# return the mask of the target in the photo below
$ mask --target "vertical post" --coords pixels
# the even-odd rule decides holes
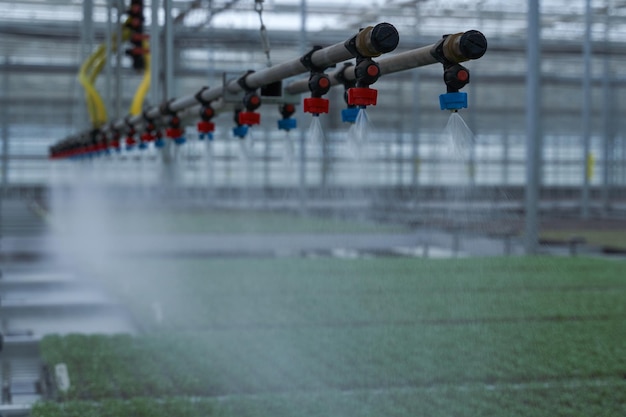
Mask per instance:
[[[112,14],[113,0],[107,0],[106,5],[107,18],[106,23],[106,30],[105,34],[106,50],[105,75],[105,106],[109,115],[112,108],[111,99],[112,101],[112,72],[111,61],[113,45],[112,39],[113,33]],[[118,47],[121,40],[117,38]]]
[[[602,180],[602,192],[601,196],[602,206],[602,210],[605,215],[608,215],[610,208],[610,195],[611,181],[610,176],[612,164],[611,157],[611,145],[613,141],[614,133],[613,127],[614,119],[614,98],[612,90],[612,82],[609,35],[610,31],[611,0],[606,0],[605,30],[604,37],[605,49],[605,53],[603,61],[603,81],[604,109],[603,113],[604,117],[603,163]]]
[[[412,108],[411,129],[412,133],[411,138],[411,183],[415,200],[418,201],[417,195],[419,183],[420,163],[419,145],[420,143],[420,77],[417,69],[413,69],[411,74],[412,88]],[[418,38],[420,33],[419,29],[421,22],[421,15],[420,2],[416,2],[415,9],[415,37]]]
[[[161,81],[160,72],[161,67],[160,50],[160,30],[158,13],[160,5],[160,0],[151,0],[151,15],[150,38],[151,73],[150,98],[151,102],[155,105],[159,103],[161,95],[160,86]]]
[[[591,129],[591,103],[592,99],[591,92],[592,60],[592,38],[591,34],[592,24],[592,15],[591,0],[585,0],[585,30],[583,46],[583,58],[584,70],[582,84],[583,93],[582,114],[583,163],[583,180],[581,208],[581,217],[588,220],[590,213],[590,176],[588,170],[588,166],[590,155]]]
[[[540,125],[541,103],[541,96],[540,79],[541,75],[540,60],[540,10],[539,0],[528,0],[527,47],[527,59],[528,65],[526,83],[527,87],[526,104],[526,129],[527,133],[526,158],[527,162],[526,173],[525,220],[525,250],[528,255],[538,252],[538,206],[541,166],[541,129]]]
[[[305,213],[307,201],[306,166],[306,136],[304,129],[300,129],[300,138],[299,136],[300,147],[299,160],[300,158],[299,171],[299,209],[301,213]],[[301,0],[300,3],[301,10],[300,41],[300,52],[302,55],[306,53],[307,43],[307,34],[306,30],[307,16],[307,0]]]
[[[122,100],[121,66],[123,54],[122,55],[123,48],[121,43],[122,35],[122,16],[124,9],[124,4],[123,0],[117,0],[117,29],[116,36],[119,42],[116,55],[115,78],[115,95],[114,114],[115,120],[119,120],[122,116],[121,106]]]
[[[81,31],[81,65],[92,52],[93,44],[93,0],[83,0],[83,17]],[[79,115],[79,123],[83,126],[89,126],[89,119],[87,113],[87,106],[85,101],[84,105],[80,107],[78,115]]]
[[[3,105],[1,115],[0,113],[1,125],[2,149],[2,160],[1,181],[0,200],[5,197],[9,181],[9,116],[9,105]],[[10,85],[9,72],[9,59],[7,55],[5,55],[4,60],[2,78],[2,83],[3,99],[8,102]]]
[[[164,91],[163,100],[168,100],[174,93],[174,78],[173,73],[174,69],[173,32],[174,29],[172,17],[172,0],[163,0],[165,17],[164,26],[164,46],[163,50],[164,72],[164,84],[163,89]]]
[[[164,38],[161,63],[162,61],[164,65],[164,71],[162,91],[162,101],[166,101],[172,97],[173,92],[173,23],[171,14],[172,10],[172,0],[163,0],[164,16],[164,24],[163,28]],[[164,180],[171,185],[175,179],[174,160],[172,154],[173,148],[172,141],[167,140],[162,152],[162,158],[164,169]],[[154,64],[158,67],[159,63]]]

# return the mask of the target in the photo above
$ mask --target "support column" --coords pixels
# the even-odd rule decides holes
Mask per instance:
[[[541,52],[540,37],[540,7],[539,0],[528,0],[527,55],[528,65],[526,83],[527,88],[526,105],[526,131],[527,135],[526,148],[526,158],[527,162],[526,173],[525,218],[525,230],[524,241],[526,254],[533,254],[538,252],[538,206],[541,171],[541,144],[542,146],[540,121],[541,107],[541,77],[540,56]]]
[[[417,69],[413,69],[411,74],[412,90],[412,94],[411,141],[411,182],[413,197],[418,201],[419,174],[421,166],[419,150],[420,138],[420,78]],[[415,38],[419,39],[421,19],[421,15],[420,2],[416,2],[415,9]]]
[[[9,165],[10,161],[9,156],[9,117],[9,106],[4,105],[0,114],[1,124],[2,152],[2,164],[0,186],[1,184],[0,196],[0,200],[6,195],[6,191],[9,183]],[[5,55],[2,74],[2,84],[3,98],[8,101],[10,88],[9,57]]]
[[[161,79],[160,70],[162,67],[162,62],[160,54],[160,40],[161,38],[160,27],[158,19],[158,13],[160,5],[160,0],[151,0],[151,15],[150,38],[151,70],[150,100],[154,106],[159,103],[162,96],[161,89]]]
[[[604,126],[603,155],[602,190],[601,197],[603,215],[608,215],[611,208],[610,196],[611,192],[611,178],[612,158],[611,151],[615,130],[614,96],[612,88],[612,80],[610,50],[609,36],[610,32],[611,0],[607,0],[606,5],[605,28],[604,38],[605,44],[605,53],[603,61],[603,73],[602,82],[604,100],[603,113],[604,118],[603,122]]]
[[[585,5],[585,32],[583,46],[583,59],[584,69],[582,87],[583,93],[582,102],[582,128],[583,150],[583,180],[581,210],[581,217],[587,220],[590,216],[590,176],[588,170],[590,154],[591,130],[591,104],[592,99],[591,90],[592,64],[592,36],[591,38],[592,15],[591,0],[586,0]]]
[[[107,0],[106,5],[107,16],[105,36],[106,48],[105,78],[105,96],[104,98],[106,110],[110,120],[110,116],[112,107],[112,68],[111,64],[112,60],[112,49],[113,44],[112,40],[113,32],[112,12],[113,4],[113,0]],[[119,46],[120,40],[118,38],[117,42],[118,48]]]
[[[83,0],[83,16],[81,30],[81,45],[80,50],[81,64],[87,59],[92,52],[94,40],[93,21],[93,0]],[[83,92],[81,101],[83,104],[79,108],[78,115],[79,125],[86,128],[90,128],[89,117],[88,118],[87,104],[84,98],[84,94]]]
[[[114,115],[114,120],[119,120],[122,116],[122,92],[121,69],[124,48],[120,43],[116,51],[115,80],[115,92]],[[124,12],[124,0],[117,0],[117,30],[116,35],[118,40],[121,42],[122,34],[122,16]]]
[[[173,20],[171,15],[172,9],[172,0],[163,0],[164,16],[164,22],[163,31],[164,39],[162,53],[162,59],[164,71],[161,102],[171,99],[174,92],[173,83],[173,26]],[[168,184],[172,185],[175,180],[174,160],[173,151],[177,151],[175,150],[171,140],[167,140],[162,152],[162,158],[164,169],[164,181]]]
[[[306,135],[304,126],[300,129],[300,135],[299,140],[300,144],[299,161],[300,159],[299,170],[299,210],[302,214],[306,211],[307,201],[306,161]],[[300,54],[305,55],[307,48],[307,34],[306,30],[307,12],[307,0],[301,0],[300,3],[301,10],[300,41]]]

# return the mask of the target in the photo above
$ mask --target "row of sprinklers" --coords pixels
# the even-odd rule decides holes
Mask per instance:
[[[342,112],[343,122],[355,123],[361,110],[377,104],[377,90],[370,88],[381,76],[433,64],[442,64],[446,92],[439,97],[441,109],[454,112],[467,107],[467,93],[458,91],[470,82],[470,71],[459,63],[482,57],[487,50],[487,40],[481,32],[474,30],[444,36],[436,43],[393,55],[381,56],[395,50],[399,42],[399,33],[391,23],[382,23],[364,28],[347,40],[328,47],[316,46],[305,55],[277,65],[271,65],[268,52],[268,66],[258,71],[249,70],[242,75],[223,74],[221,86],[203,87],[194,94],[172,99],[153,107],[144,107],[143,101],[149,86],[150,59],[149,38],[143,32],[143,0],[132,0],[122,34],[122,40],[131,42],[132,46],[127,52],[133,59],[133,68],[144,71],[144,77],[136,93],[128,116],[120,120],[106,121],[104,105],[93,85],[107,51],[101,46],[81,67],[81,75],[92,83],[84,84],[92,128],[64,139],[49,148],[51,159],[80,159],[135,149],[145,149],[152,144],[157,148],[164,148],[169,140],[178,146],[186,142],[182,121],[192,117],[197,118],[196,129],[200,140],[212,140],[215,129],[214,119],[222,112],[233,112],[235,124],[233,136],[244,139],[250,127],[260,124],[261,118],[257,111],[262,104],[278,104],[282,118],[278,121],[278,129],[289,131],[296,128],[296,121],[293,117],[302,92],[310,94],[303,101],[303,112],[312,114],[314,123],[319,123],[319,115],[329,112],[329,100],[324,97],[333,86],[339,85],[345,88],[344,98],[347,106]],[[283,81],[294,76],[308,73],[308,77],[283,86]],[[329,74],[328,68],[344,63]],[[116,48],[116,38],[110,43]],[[98,62],[94,69],[91,62]],[[343,62],[354,59],[354,63]]]

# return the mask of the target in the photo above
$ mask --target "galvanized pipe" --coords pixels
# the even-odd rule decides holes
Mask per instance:
[[[245,83],[249,89],[255,89],[268,84],[306,72],[309,70],[301,61],[299,57],[290,61],[251,73],[245,77]],[[344,61],[353,57],[352,53],[346,46],[346,42],[342,42],[313,52],[311,56],[311,63],[317,67],[327,67]],[[375,41],[370,43],[383,46],[378,53],[389,52],[385,47],[392,43],[388,37],[392,37],[394,32],[397,40],[397,32],[393,26],[387,23],[381,23],[368,32]],[[226,88],[228,93],[235,94],[245,91],[239,83],[239,79],[229,81],[226,85],[208,89],[201,94],[200,99],[207,101],[213,101],[223,96]],[[172,101],[169,106],[170,110],[177,112],[198,104],[198,101],[194,95],[187,95]],[[139,125],[144,117],[136,116],[125,120],[119,120],[112,125],[118,129],[124,128],[127,123],[134,125]],[[155,118],[161,116],[161,109],[157,106],[149,109],[145,112],[148,117]],[[368,54],[368,50],[358,50],[358,52]],[[356,34],[358,38],[364,30]],[[106,132],[108,127],[101,129]]]

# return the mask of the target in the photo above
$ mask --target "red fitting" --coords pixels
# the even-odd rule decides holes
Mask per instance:
[[[351,105],[361,106],[376,105],[377,101],[377,90],[369,88],[359,88],[356,87],[348,89],[348,104]]]
[[[179,138],[183,136],[183,131],[182,129],[174,128],[169,128],[165,130],[166,134],[166,138],[167,137],[171,139],[175,139]]]
[[[140,135],[142,136],[140,137],[142,142],[150,142],[154,140],[155,140],[155,135],[154,135],[150,133],[146,132]]]
[[[128,136],[125,141],[126,145],[130,147],[134,146],[136,143],[136,141],[133,136]]]
[[[328,113],[329,111],[329,100],[322,98],[311,97],[304,99],[303,109],[305,113],[311,113],[315,114]]]
[[[260,115],[259,113],[251,112],[240,112],[238,116],[238,121],[240,125],[246,125],[250,126],[255,125],[259,125],[260,123]]]
[[[199,121],[197,125],[197,129],[199,133],[204,133],[202,134],[214,132],[215,128],[215,124],[211,122],[205,121]]]

